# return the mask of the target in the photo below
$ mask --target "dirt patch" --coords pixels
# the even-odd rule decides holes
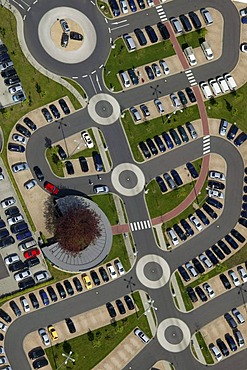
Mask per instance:
[[[84,40],[80,41],[70,39],[67,47],[63,48],[61,45],[61,39],[63,31],[61,26],[60,23],[59,18],[53,25],[50,32],[51,38],[53,42],[58,48],[62,49],[66,52],[67,51],[71,51],[79,49],[82,45],[83,41]],[[67,22],[72,32],[73,31],[82,34],[84,39],[84,34],[82,29],[78,23],[70,19],[65,19]]]

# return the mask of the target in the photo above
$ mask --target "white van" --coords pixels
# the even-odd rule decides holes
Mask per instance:
[[[132,37],[130,36],[128,35],[130,34],[124,34],[123,37],[126,43],[127,47],[130,52],[135,50],[136,48],[135,42],[134,41]]]
[[[205,42],[202,42],[201,47],[205,55],[207,60],[212,60],[214,57],[212,50],[208,42],[207,41],[203,41]]]
[[[210,25],[213,24],[213,19],[210,13],[207,9],[203,8],[200,10],[202,17],[203,17],[206,24],[206,25]]]
[[[184,49],[184,53],[187,58],[188,61],[191,66],[195,66],[197,63],[197,61],[194,54],[193,49],[192,47],[188,47]]]
[[[94,193],[98,194],[101,193],[108,193],[109,191],[109,187],[105,185],[95,185],[93,189]]]
[[[118,74],[120,75],[123,85],[125,85],[123,86],[127,88],[130,87],[130,82],[127,76],[126,72],[122,72]]]
[[[179,241],[176,234],[173,229],[169,229],[168,231],[167,229],[167,232],[173,244],[176,246],[179,244]]]
[[[230,89],[230,90],[234,91],[236,89],[237,85],[235,81],[231,75],[229,74],[225,74],[224,77]]]
[[[206,99],[210,99],[213,95],[213,94],[209,86],[206,82],[202,82],[201,84],[200,82],[200,86],[204,96]]]
[[[218,77],[217,80],[218,83],[223,93],[225,93],[229,92],[229,87],[225,79],[223,78],[225,77],[220,76],[222,77]]]
[[[217,79],[211,79],[210,81],[209,79],[209,84],[211,87],[214,94],[214,95],[218,96],[217,95],[221,94],[221,90],[219,85],[216,80]]]

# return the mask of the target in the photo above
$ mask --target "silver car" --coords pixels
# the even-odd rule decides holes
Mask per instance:
[[[177,108],[181,105],[181,104],[175,93],[171,93],[170,96],[170,98],[174,107]]]
[[[160,66],[163,71],[164,74],[167,75],[171,72],[170,71],[169,68],[167,64],[164,60],[160,60],[159,62]]]
[[[17,163],[13,165],[12,166],[12,171],[15,173],[28,169],[28,164],[25,162],[19,162],[21,163]]]
[[[63,19],[61,19],[60,22],[60,24],[62,28],[65,33],[69,33],[70,31],[70,29],[67,22]]]
[[[160,100],[159,99],[155,99],[154,102],[154,103],[156,106],[159,113],[164,113],[165,111],[163,106]]]
[[[24,187],[28,190],[29,190],[36,186],[37,185],[37,181],[33,179],[29,180],[24,184]]]
[[[219,131],[219,133],[221,136],[225,136],[227,131],[228,126],[228,122],[226,120],[222,119],[221,119]]]
[[[13,134],[12,137],[13,140],[17,142],[19,142],[23,144],[26,144],[27,142],[27,138],[26,138],[23,136],[19,134]]]
[[[156,63],[153,63],[151,66],[156,77],[160,77],[161,76],[161,72],[160,69]]]
[[[38,333],[40,336],[44,345],[46,346],[50,345],[50,341],[47,333],[45,329],[44,328],[40,328],[39,330],[38,328]]]

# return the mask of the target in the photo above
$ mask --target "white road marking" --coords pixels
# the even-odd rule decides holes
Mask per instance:
[[[96,72],[96,70],[95,70],[91,72],[91,74],[95,74]]]
[[[149,220],[143,220],[145,221],[141,221],[131,222],[130,225],[131,231],[137,231],[151,228],[151,225]]]
[[[92,78],[90,74],[89,77],[91,81],[93,88],[95,92],[95,94],[97,94],[97,90],[96,89]]]
[[[24,10],[24,7],[20,4],[14,0],[12,1],[15,3]]]
[[[73,76],[72,79],[78,79],[78,76]]]
[[[96,81],[98,85],[100,91],[102,91],[101,85],[100,85],[98,76],[96,73]]]
[[[130,24],[126,24],[122,25],[118,27],[112,28],[111,31],[117,30],[117,29],[125,27],[129,25]]]

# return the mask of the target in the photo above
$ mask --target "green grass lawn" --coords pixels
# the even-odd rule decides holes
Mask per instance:
[[[123,119],[122,117],[122,123],[126,133],[130,145],[132,150],[133,155],[136,161],[141,162],[144,160],[142,155],[138,147],[139,142],[144,141],[148,138],[152,138],[156,135],[162,134],[162,132],[167,131],[172,128],[176,128],[177,126],[185,124],[186,122],[195,120],[199,118],[199,113],[197,105],[194,105],[183,110],[183,112],[178,111],[177,113],[173,115],[169,121],[164,125],[164,121],[167,119],[166,116],[162,117],[158,117],[149,121],[146,121],[142,123],[137,125],[134,123],[129,111],[127,110]]]
[[[205,28],[202,28],[202,29],[187,33],[177,37],[177,39],[180,45],[183,50],[187,47],[190,46],[193,48],[200,47],[201,43],[204,41],[205,41],[205,35],[207,31]]]
[[[187,311],[189,311],[193,309],[193,305],[190,298],[189,297],[187,293],[186,288],[183,284],[183,283],[178,272],[175,272],[176,279],[179,287],[184,304]]]
[[[87,131],[89,134],[94,144],[94,147],[92,148],[86,148],[82,150],[75,153],[70,153],[69,159],[77,159],[81,156],[88,157],[92,157],[92,153],[95,151],[99,152],[98,146],[96,142],[94,134],[92,129],[88,129]]]
[[[130,53],[127,49],[125,43],[122,38],[115,40],[115,48],[111,50],[110,54],[105,66],[104,73],[104,79],[107,87],[109,88],[114,87],[114,91],[119,91],[123,89],[118,79],[117,75],[120,71],[124,71],[131,68],[136,68],[143,65],[148,64],[159,59],[166,58],[175,54],[173,47],[170,40],[160,42],[150,46],[144,47],[140,49]]]
[[[105,16],[109,18],[113,18],[112,14],[111,13],[110,9],[107,3],[103,1],[97,0],[97,4],[100,9]]]
[[[125,270],[128,271],[130,268],[130,263],[125,245],[124,240],[124,238],[122,234],[118,234],[120,235],[114,235],[113,237],[113,241],[111,250],[104,263],[106,263],[116,258],[119,258],[121,261]]]
[[[82,87],[74,80],[66,77],[63,77],[63,79],[73,86],[79,93],[83,98],[86,98],[86,94]]]
[[[247,108],[245,100],[247,93],[247,82],[240,88],[234,92],[229,93],[217,98],[211,99],[205,103],[208,117],[212,118],[216,118],[220,119],[223,118],[227,120],[232,123],[236,122],[238,127],[246,133],[246,122]]]
[[[112,194],[102,194],[104,195],[99,195],[93,196],[91,197],[94,202],[101,208],[106,215],[111,225],[116,225],[118,222],[118,216],[117,211],[115,205],[114,199]]]
[[[143,312],[143,307],[141,303],[140,297],[138,292],[133,293],[133,298],[139,309],[139,311],[132,314],[132,315],[108,325],[92,331],[89,330],[86,334],[81,335],[72,339],[59,344],[57,344],[45,350],[49,360],[53,369],[57,369],[61,365],[64,360],[62,353],[74,352],[72,356],[75,360],[73,368],[75,370],[89,370],[93,368],[109,354],[112,350],[116,348],[133,329],[137,326],[141,328],[150,338],[151,334],[145,314],[141,318],[140,316]],[[62,365],[61,369],[69,368]]]
[[[198,344],[203,354],[205,360],[207,364],[214,364],[214,361],[210,352],[208,348],[200,331],[195,334]]]
[[[53,173],[57,176],[60,177],[64,177],[64,174],[63,169],[65,165],[63,161],[61,161],[58,155],[58,150],[56,146],[51,146],[53,147],[47,148],[46,153],[46,157],[49,164]]]

